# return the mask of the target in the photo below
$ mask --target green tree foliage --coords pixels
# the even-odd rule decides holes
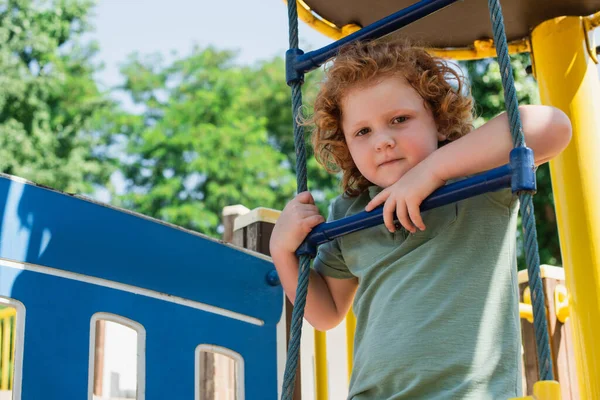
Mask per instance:
[[[291,119],[289,95],[281,80],[284,64],[278,59],[251,67],[235,65],[235,54],[231,52],[196,48],[192,54],[166,65],[156,57],[143,58],[134,54],[122,70],[127,80],[123,88],[141,108],[141,113],[122,113],[112,125],[113,132],[123,136],[127,158],[122,160],[122,171],[127,183],[127,193],[119,199],[124,206],[154,217],[208,234],[216,235],[223,206],[241,203],[252,209],[259,206],[280,208],[294,195],[295,183],[289,158],[286,154]]]
[[[484,60],[462,63],[462,67],[467,71],[471,82],[471,90],[476,103],[476,109],[478,117],[476,121],[478,125],[504,111],[505,107],[500,72],[498,64],[493,58]],[[541,263],[546,263],[556,265],[561,263],[560,249],[554,209],[554,203],[548,164],[543,164],[537,171],[537,193],[534,197],[534,203]],[[526,69],[530,62],[529,55],[525,54],[511,56],[511,61],[514,72],[515,83],[519,104],[539,104],[539,94],[536,82],[532,76],[527,74]],[[519,259],[520,269],[525,267],[524,254]]]
[[[109,104],[102,95],[93,79],[93,73],[99,68],[89,60],[97,53],[94,44],[82,45],[82,35],[89,29],[88,14],[92,5],[91,1],[0,0],[0,110],[0,171],[16,175],[65,191],[91,193],[93,182],[106,182],[110,169],[109,164],[103,162],[93,150],[101,143],[99,135],[93,134],[97,116],[109,108]]]
[[[256,97],[253,101],[253,109],[267,119],[267,127],[272,145],[286,157],[286,164],[290,166],[295,175],[296,161],[293,128],[292,123],[291,90],[285,82],[285,66],[283,58],[277,57],[261,65],[257,72],[255,91]],[[304,132],[306,139],[308,186],[322,212],[326,214],[329,201],[339,194],[340,189],[338,176],[329,173],[317,163],[313,156],[310,140],[311,130],[310,126],[304,126]],[[323,70],[319,69],[306,74],[303,86],[303,107],[300,111],[301,120],[311,115],[311,107],[319,88],[319,84],[323,78]]]

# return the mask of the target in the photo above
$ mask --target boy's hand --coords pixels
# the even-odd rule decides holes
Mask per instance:
[[[401,225],[411,233],[415,233],[417,228],[422,231],[426,229],[420,213],[420,205],[425,198],[438,188],[446,184],[443,180],[435,176],[425,162],[421,162],[411,169],[394,184],[386,188],[372,199],[365,208],[366,211],[370,211],[385,202],[383,210],[384,223],[390,232],[395,232],[394,221],[396,214]]]
[[[313,198],[309,192],[302,192],[287,204],[277,221],[271,236],[270,245],[271,253],[284,251],[293,254],[305,238],[315,226],[325,221],[324,217],[320,215]]]

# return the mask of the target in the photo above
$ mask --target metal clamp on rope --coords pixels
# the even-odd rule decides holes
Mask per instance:
[[[299,257],[303,255],[307,255],[312,258],[314,258],[317,252],[317,246],[309,241],[304,241],[298,248],[296,251],[296,255]]]
[[[524,146],[514,148],[510,153],[510,164],[512,172],[511,188],[513,193],[525,192],[534,193],[537,191],[536,181],[534,155],[533,151],[529,148]]]
[[[304,83],[304,73],[299,72],[297,67],[299,57],[305,53],[299,49],[294,48],[286,51],[286,81],[289,87],[290,86],[295,83]]]

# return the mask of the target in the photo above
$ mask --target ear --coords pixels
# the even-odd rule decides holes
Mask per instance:
[[[447,136],[448,135],[444,134],[438,132],[437,137],[438,137],[438,141],[441,142],[445,141],[447,140]]]

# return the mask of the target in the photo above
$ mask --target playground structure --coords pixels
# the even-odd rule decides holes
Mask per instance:
[[[0,393],[10,387],[13,400],[94,398],[96,321],[100,319],[118,321],[138,331],[137,378],[136,399],[205,399],[200,377],[205,373],[200,361],[206,349],[235,359],[235,399],[275,399],[281,389],[286,330],[283,295],[269,258],[136,214],[42,188],[15,177],[0,177],[0,330]],[[600,86],[596,66],[598,62],[592,32],[600,23],[600,1],[549,1],[503,1],[509,49],[514,52],[531,51],[534,77],[538,80],[542,102],[559,108],[568,114],[573,124],[573,139],[565,152],[550,163],[563,261],[566,290],[545,294],[549,305],[551,295],[558,297],[555,314],[571,325],[577,381],[577,398],[600,399],[600,344],[594,338],[600,319],[600,212],[594,203],[600,192],[600,168],[595,156],[600,150],[599,120]],[[457,60],[492,57],[491,30],[486,3],[479,1],[425,0],[419,2],[386,0],[373,7],[364,1],[314,0],[298,3],[298,9],[306,21],[339,41],[305,58],[308,68],[334,55],[338,46],[375,26],[379,35],[406,25],[400,33],[429,45],[434,53]],[[327,399],[326,379],[318,372],[316,391],[318,400]],[[323,371],[323,334],[316,335],[317,368]],[[551,386],[548,393],[536,393],[540,399],[559,399],[556,387]],[[403,8],[400,18],[376,22]],[[523,306],[522,317],[530,316],[528,307]],[[351,315],[346,325],[352,328]]]

